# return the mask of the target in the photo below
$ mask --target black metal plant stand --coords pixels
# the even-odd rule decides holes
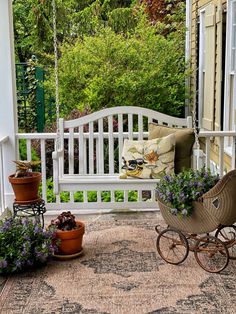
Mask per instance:
[[[41,223],[42,229],[44,226],[44,213],[46,212],[45,201],[42,199],[37,199],[39,200],[28,202],[30,203],[23,203],[16,201],[13,204],[13,217],[34,217],[37,222]]]

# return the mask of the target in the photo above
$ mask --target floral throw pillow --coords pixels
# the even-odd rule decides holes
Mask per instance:
[[[151,140],[145,140],[135,141],[126,139],[124,142],[122,157],[122,172],[120,178],[134,177],[138,178],[147,179],[152,178],[157,179],[161,178],[165,175],[174,173],[175,142],[175,136],[171,134],[167,136],[162,138],[158,138]]]

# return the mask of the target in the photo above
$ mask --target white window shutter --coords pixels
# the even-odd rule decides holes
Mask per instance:
[[[222,78],[222,0],[218,0],[217,6],[216,17],[216,79],[215,106],[215,119],[214,124],[216,132],[217,131],[221,130],[221,98]]]
[[[216,54],[215,48],[216,44],[215,27],[215,21],[216,17],[215,12],[215,4],[211,4],[206,7],[205,12],[205,25],[206,29],[205,36],[205,66],[204,95],[203,113],[202,122],[202,128],[209,130],[213,130],[214,110],[214,102],[215,80],[215,52]]]

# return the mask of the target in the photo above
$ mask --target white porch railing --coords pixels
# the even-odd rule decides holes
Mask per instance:
[[[5,198],[5,191],[4,182],[4,178],[6,174],[4,172],[5,167],[4,166],[5,160],[3,160],[3,148],[4,144],[8,141],[8,136],[6,136],[1,138],[0,139],[0,215],[1,215],[6,207]]]
[[[32,160],[32,151],[36,148],[41,160],[42,184],[42,197],[46,202],[46,206],[48,213],[55,214],[59,211],[64,210],[71,210],[82,213],[95,212],[93,209],[93,202],[88,201],[88,192],[84,192],[82,199],[82,201],[77,201],[69,195],[68,202],[64,201],[62,196],[56,196],[52,195],[52,186],[49,191],[47,187],[47,179],[52,176],[52,172],[48,171],[52,164],[51,154],[54,149],[56,137],[56,133],[18,133],[16,135],[18,146],[18,158],[19,156],[19,141],[25,139],[26,143],[27,160]],[[227,132],[223,131],[215,132],[208,132],[204,131],[199,134],[205,143],[204,152],[200,150],[199,157],[200,155],[199,165],[209,167],[215,172],[217,172],[222,176],[226,170],[235,169],[235,150],[236,132],[231,131]],[[12,161],[7,160],[3,160],[3,155],[4,145],[7,144],[8,137],[7,136],[0,139],[0,215],[5,208],[5,201],[4,178],[7,174],[4,171],[4,164]],[[97,194],[96,202],[100,202],[101,211],[105,212],[111,210],[109,202],[102,202],[102,191],[98,191]],[[228,159],[229,161],[226,166],[226,160],[225,156],[224,143],[230,138],[231,144],[231,155]],[[215,153],[214,160],[211,159],[211,143],[217,137],[217,150]],[[122,201],[118,199],[116,209],[122,209],[126,207],[124,205],[127,200],[127,195],[124,195]],[[84,132],[84,144],[85,146],[89,139],[89,134]],[[196,159],[199,152],[195,151],[193,163],[193,167],[196,168]],[[149,201],[143,201],[144,207],[140,206],[140,210],[149,207],[144,205]],[[142,195],[137,195],[138,201],[142,203]],[[99,133],[94,133],[95,142],[99,137]],[[104,139],[109,139],[109,133],[104,133]],[[128,138],[129,134],[126,131],[123,135],[124,138]],[[148,133],[144,131],[143,138],[147,138]],[[138,139],[138,134],[134,133],[133,137]],[[113,136],[118,139],[118,134],[114,133]],[[75,134],[75,138],[79,138],[79,134]],[[110,195],[110,197],[114,200],[114,195]],[[69,138],[69,133],[64,135]],[[46,195],[50,194],[50,200]],[[154,198],[153,194],[149,197]],[[83,153],[86,154],[86,149]]]

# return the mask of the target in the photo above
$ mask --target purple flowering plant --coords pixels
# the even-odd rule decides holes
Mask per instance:
[[[45,264],[55,251],[57,251],[58,244],[55,240],[55,230],[50,228],[50,230],[44,231],[40,224],[27,218],[7,218],[7,219],[0,221],[0,274],[12,273],[26,270],[33,267]]]
[[[187,170],[175,175],[168,175],[164,176],[162,180],[158,183],[156,191],[157,191],[157,198],[159,199],[171,208],[171,213],[176,215],[183,216],[190,216],[193,210],[193,206],[192,202],[198,200],[201,196],[212,188],[219,180],[219,176],[211,174],[210,170],[205,170],[204,168],[200,170]]]

